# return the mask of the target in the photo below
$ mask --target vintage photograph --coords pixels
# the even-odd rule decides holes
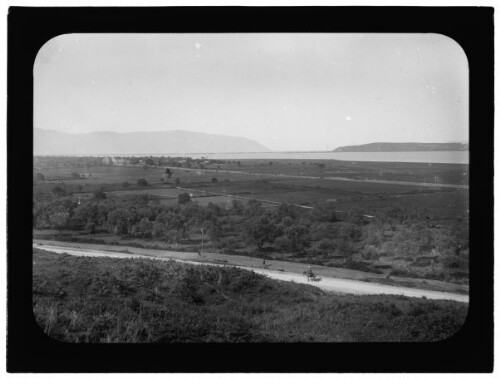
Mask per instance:
[[[450,37],[432,33],[239,33],[81,34],[63,34],[49,40],[38,52],[33,68],[33,311],[39,328],[52,339],[70,343],[430,342],[445,340],[459,331],[467,317],[469,298],[469,63],[462,47]]]

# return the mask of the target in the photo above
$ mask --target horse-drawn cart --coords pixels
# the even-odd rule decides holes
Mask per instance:
[[[320,277],[316,274],[310,270],[302,272],[304,276],[306,276],[308,282],[311,281],[312,281],[316,282],[321,281],[321,277]]]

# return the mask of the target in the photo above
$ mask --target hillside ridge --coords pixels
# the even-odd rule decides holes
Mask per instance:
[[[341,146],[333,150],[333,152],[399,152],[422,151],[469,151],[469,143],[424,143],[410,142],[400,143],[378,142],[359,145]]]
[[[190,153],[220,153],[243,152],[267,152],[271,150],[256,141],[247,138],[180,130],[149,132],[133,132],[123,133],[102,131],[88,133],[74,134],[47,129],[34,128],[34,155],[83,154],[167,154]]]

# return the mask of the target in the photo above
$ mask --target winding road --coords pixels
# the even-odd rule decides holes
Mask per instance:
[[[267,269],[236,265],[230,265],[233,267],[249,270],[273,279],[311,285],[318,287],[326,291],[338,293],[343,293],[359,295],[401,295],[405,296],[432,299],[451,300],[461,302],[469,302],[469,295],[437,291],[415,288],[394,286],[383,284],[342,278],[338,278],[322,276],[320,281],[315,282],[307,280],[303,275],[294,272],[278,271]],[[67,254],[76,256],[93,257],[127,258],[130,259],[138,258],[153,259],[165,261],[173,260],[184,263],[210,265],[223,267],[228,265],[221,263],[205,262],[169,257],[161,257],[114,251],[108,251],[89,248],[71,247],[37,243],[35,241],[32,246],[38,249],[60,254]],[[172,252],[172,254],[184,254],[180,252]]]

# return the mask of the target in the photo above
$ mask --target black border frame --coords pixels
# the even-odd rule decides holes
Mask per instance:
[[[493,8],[485,7],[146,7],[43,7],[10,7],[8,17],[8,98],[7,102],[8,204],[8,309],[7,372],[310,372],[493,372],[493,45]],[[31,306],[32,263],[32,178],[28,168],[32,168],[33,129],[33,94],[32,67],[37,51],[49,39],[61,33],[106,33],[283,32],[441,33],[452,38],[462,46],[469,60],[470,78],[470,185],[471,250],[480,254],[471,255],[470,309],[466,323],[458,333],[444,341],[429,343],[252,344],[245,345],[219,344],[136,345],[112,344],[81,345],[61,343],[46,337],[36,324]]]

